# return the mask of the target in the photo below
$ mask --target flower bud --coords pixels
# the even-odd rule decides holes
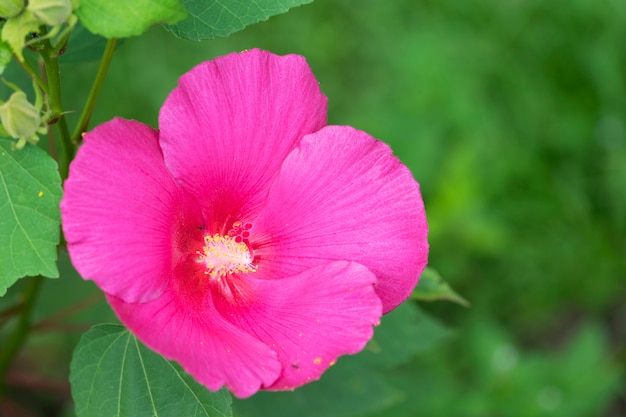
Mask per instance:
[[[27,7],[28,10],[32,12],[39,21],[51,26],[57,26],[62,24],[68,19],[72,12],[72,4],[71,0],[29,0]]]
[[[19,91],[12,94],[8,101],[0,106],[0,120],[6,132],[14,138],[30,138],[35,136],[41,122],[41,118],[40,111],[32,104],[28,101],[24,92]]]
[[[38,32],[40,24],[37,19],[29,10],[25,9],[19,14],[10,18],[5,22],[0,35],[3,41],[7,43],[20,62],[24,61],[22,50],[24,48],[26,41],[26,36],[32,32]]]
[[[2,0],[2,2],[0,5],[0,17],[7,18],[18,15],[24,8],[25,4],[24,5],[24,0]]]

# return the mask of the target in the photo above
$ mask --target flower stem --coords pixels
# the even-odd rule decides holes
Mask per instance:
[[[15,356],[23,344],[29,332],[31,324],[31,317],[34,304],[43,280],[43,276],[37,276],[29,279],[24,290],[21,312],[15,328],[6,341],[2,346],[2,350],[0,350],[0,393],[3,389],[4,381],[4,377]]]
[[[63,112],[62,105],[60,76],[58,55],[53,54],[53,49],[48,39],[44,41],[45,47],[41,54],[44,63],[46,76],[48,83],[48,94],[50,109],[52,112],[51,120],[57,122],[60,138],[61,154],[59,160],[59,169],[62,180],[66,179],[68,174],[69,164],[74,155],[74,147],[72,143],[70,133]]]
[[[24,70],[38,86],[44,94],[48,95],[48,88],[46,84],[43,80],[37,73],[26,59],[23,61],[16,59],[15,60]]]
[[[92,115],[96,100],[98,96],[114,52],[116,47],[117,39],[112,37],[108,41],[104,51],[98,71],[79,121],[73,134],[72,137],[74,143],[78,143],[82,139],[82,135],[88,128],[89,122]]]

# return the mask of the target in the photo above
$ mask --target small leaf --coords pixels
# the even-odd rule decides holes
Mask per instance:
[[[7,289],[20,278],[27,275],[41,275],[52,278],[59,277],[56,264],[60,219],[59,203],[62,195],[61,182],[56,163],[49,155],[36,146],[30,146],[18,151],[12,149],[13,140],[0,138],[0,296],[4,295]]]
[[[422,301],[429,301],[442,300],[454,302],[468,308],[470,303],[454,291],[447,282],[446,283],[435,270],[431,268],[426,268],[422,274],[418,284],[411,295],[411,299]]]
[[[238,31],[249,25],[266,20],[271,16],[287,12],[290,8],[312,2],[312,0],[201,0],[182,0],[189,13],[189,17],[175,25],[168,25],[164,27],[178,37],[193,40],[204,40],[219,37],[226,37],[233,33]]]
[[[211,392],[199,384],[176,364],[168,361],[143,345],[123,326],[111,324],[96,325],[83,335],[73,354],[70,379],[77,417],[122,417],[126,416],[139,417],[176,417],[187,416],[210,417],[232,417],[230,394],[225,390]]]
[[[90,31],[95,34],[104,36],[106,38],[120,38],[140,35],[150,26],[157,23],[175,23],[186,17],[185,9],[179,0],[81,0],[80,5],[76,12],[80,22]]]
[[[12,54],[11,47],[5,42],[1,40],[0,41],[0,75],[2,75],[7,66],[11,60],[12,56]]]

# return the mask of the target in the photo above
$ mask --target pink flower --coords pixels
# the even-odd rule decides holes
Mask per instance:
[[[427,262],[427,225],[419,187],[408,169],[392,155],[390,148],[367,134],[346,126],[326,126],[326,100],[304,59],[297,55],[277,56],[262,50],[231,54],[197,66],[184,76],[161,108],[158,131],[141,123],[117,118],[99,126],[85,136],[85,142],[71,166],[62,203],[63,225],[72,261],[82,276],[97,283],[122,322],[144,343],[167,358],[178,361],[184,369],[213,391],[225,384],[236,396],[247,397],[260,389],[287,390],[317,379],[340,355],[356,353],[364,347],[383,313],[389,312],[409,296]]]

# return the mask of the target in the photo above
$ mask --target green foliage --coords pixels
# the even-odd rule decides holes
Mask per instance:
[[[409,362],[417,355],[431,350],[441,345],[449,337],[449,332],[438,322],[422,312],[412,303],[405,303],[383,318],[380,326],[376,329],[374,338],[362,353],[352,356],[342,357],[317,381],[291,392],[265,393],[261,392],[246,400],[235,400],[234,404],[235,414],[240,417],[270,416],[277,417],[290,417],[295,415],[301,417],[343,417],[360,416],[386,409],[401,402],[403,398],[403,392],[387,382],[385,374]]]
[[[81,0],[76,13],[81,23],[93,33],[108,38],[117,38],[141,35],[150,25],[163,22],[174,23],[182,19],[186,16],[185,10],[179,0],[140,0],[136,1],[118,0]]]
[[[7,66],[11,60],[12,56],[12,54],[10,46],[5,42],[0,40],[0,75],[2,75]]]
[[[76,349],[71,366],[71,376],[72,392],[78,417],[122,417],[127,416],[140,417],[144,416],[177,417],[183,416],[226,417],[232,416],[230,409],[230,394],[224,390],[212,393],[197,383],[176,364],[169,362],[140,343],[130,332],[120,325],[106,324],[94,327],[82,337]]]
[[[60,219],[59,204],[62,192],[56,164],[48,154],[34,146],[30,146],[18,151],[12,149],[13,141],[0,137],[0,251],[2,258],[0,265],[0,296],[4,295],[9,287],[18,279],[27,275],[42,275],[53,278],[58,276],[56,264]]]
[[[233,404],[238,416],[280,415],[483,417],[617,416],[624,413],[623,352],[626,325],[623,312],[626,241],[626,72],[623,47],[626,36],[626,2],[614,0],[604,2],[572,1],[567,6],[538,0],[512,2],[447,0],[440,2],[364,2],[357,7],[349,0],[317,0],[313,6],[297,9],[212,44],[181,42],[156,27],[118,49],[93,118],[100,123],[117,115],[146,121],[156,127],[159,108],[183,71],[213,56],[254,47],[306,56],[329,99],[331,124],[351,124],[389,143],[421,184],[430,225],[430,262],[473,306],[465,310],[445,303],[424,303],[422,307],[454,330],[448,330],[409,303],[386,315],[364,353],[342,358],[319,381],[294,392],[261,394]],[[64,102],[68,110],[80,109],[93,78],[94,67],[91,63],[65,67]],[[62,308],[58,295],[80,287],[98,291],[90,284],[62,271],[67,280],[48,280],[38,314],[41,318]],[[25,358],[63,369],[65,357],[40,341],[66,343],[65,335],[37,334]],[[112,314],[100,300],[99,309],[83,319],[92,322],[111,320]],[[424,278],[416,292],[437,281]],[[71,40],[65,60],[78,48]],[[13,293],[9,293],[0,303],[5,309]]]
[[[411,298],[419,301],[429,301],[444,300],[454,302],[466,307],[469,307],[469,302],[454,291],[448,283],[444,281],[438,273],[432,268],[426,268],[423,272],[418,283],[411,296]]]
[[[271,16],[287,12],[290,8],[311,2],[313,0],[260,0],[256,1],[248,0],[182,0],[189,13],[189,18],[174,25],[164,26],[178,37],[193,40],[202,40],[228,36],[233,33],[241,30],[251,24],[266,20]]]
[[[453,361],[447,360],[442,355],[430,352],[416,359],[414,367],[387,374],[387,382],[403,393],[403,401],[377,413],[367,414],[367,417],[412,417],[416,415],[480,417],[492,415],[506,417],[548,417],[555,416],[582,417],[600,414],[607,403],[618,391],[620,371],[609,357],[601,329],[594,323],[584,324],[560,354],[521,349],[507,337],[505,331],[495,324],[486,321],[471,323],[465,340],[446,347],[449,355],[454,355],[459,359]]]

